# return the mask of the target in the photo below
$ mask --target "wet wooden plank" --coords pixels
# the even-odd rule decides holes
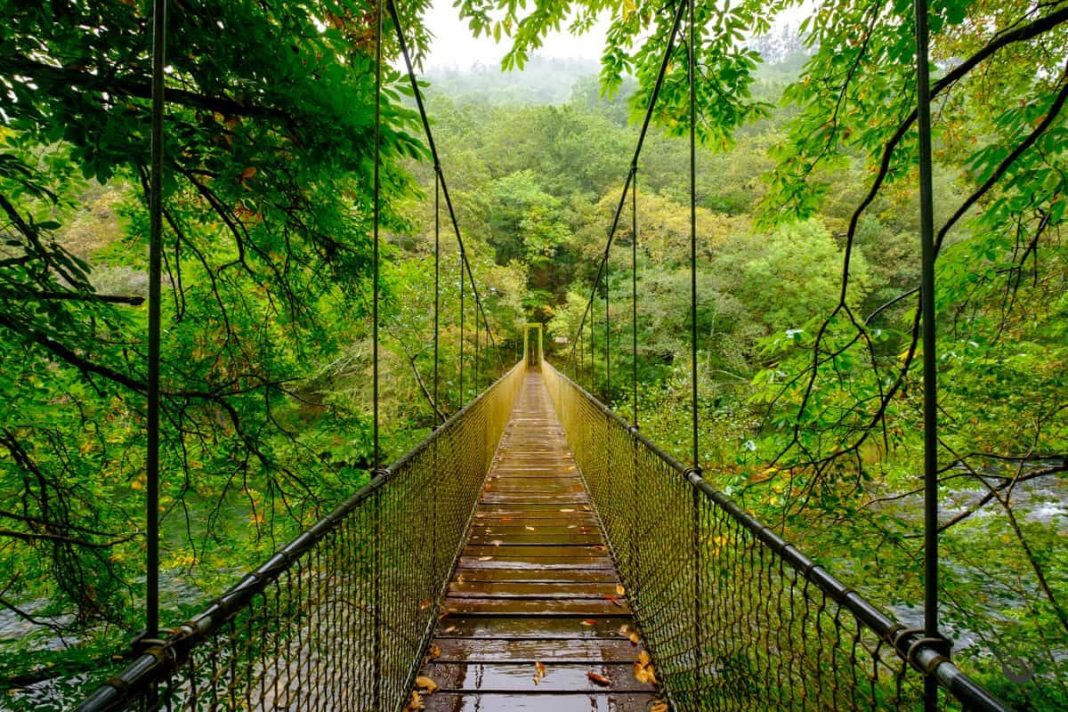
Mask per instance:
[[[504,559],[487,555],[478,557],[461,557],[458,568],[462,571],[474,571],[490,569],[512,569],[570,571],[601,570],[606,571],[614,571],[614,565],[610,558],[606,557],[596,561],[590,560],[579,560],[572,557],[544,557],[522,561],[516,558]]]
[[[425,698],[426,710],[472,711],[517,710],[634,712],[648,710],[658,698],[654,687],[635,678],[634,665],[644,647],[628,638],[634,624],[627,601],[589,497],[537,372],[529,372],[480,496],[468,540],[457,562],[433,641],[435,655],[419,673],[434,680],[441,689]],[[537,663],[544,665],[544,675],[537,675]]]
[[[426,712],[503,712],[507,711],[524,712],[648,712],[656,696],[645,693],[542,694],[492,694],[438,693],[425,699]]]
[[[523,662],[495,662],[487,663],[465,662],[433,662],[424,667],[422,674],[434,680],[440,687],[442,692],[474,692],[493,693],[516,692],[542,693],[551,692],[631,692],[656,692],[654,686],[635,679],[633,662],[595,662],[554,661],[544,664],[544,676],[537,676],[535,664]],[[597,681],[590,677],[590,672],[596,676]]]
[[[530,569],[504,568],[484,570],[470,570],[459,572],[453,580],[453,584],[460,581],[473,582],[483,581],[488,582],[511,581],[540,582],[589,582],[594,583],[607,582],[616,583],[617,579],[614,569],[568,570],[563,571]]]
[[[603,543],[592,545],[575,542],[568,546],[520,546],[503,544],[499,545],[467,545],[462,555],[475,557],[487,555],[499,558],[516,558],[524,561],[534,558],[573,558],[590,560],[594,559],[599,560],[608,556],[607,549]]]
[[[532,639],[481,639],[466,637],[440,639],[437,646],[440,653],[434,662],[528,662],[541,661],[547,664],[551,661],[594,662],[633,662],[639,647],[622,637],[610,638],[567,639],[563,646],[559,639],[544,640]]]
[[[515,597],[552,598],[603,598],[607,596],[619,596],[616,585],[609,581],[598,583],[563,581],[559,582],[485,581],[469,581],[465,579],[450,583],[448,596],[453,597],[500,598]]]
[[[440,621],[436,634],[436,641],[451,638],[506,639],[548,639],[565,641],[590,638],[618,639],[620,627],[633,624],[630,615],[623,614],[613,617],[584,618],[574,617],[535,618],[525,617],[493,616],[478,617],[453,614]]]
[[[555,598],[547,597],[539,598],[463,597],[448,596],[444,604],[444,610],[449,613],[457,613],[469,615],[506,615],[569,616],[612,616],[630,613],[629,605],[623,600],[616,598],[609,600],[603,597],[596,598],[579,598],[575,597]]]

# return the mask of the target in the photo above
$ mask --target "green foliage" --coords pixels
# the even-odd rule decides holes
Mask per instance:
[[[344,2],[206,2],[172,6],[169,31],[165,167],[162,502],[165,622],[179,620],[285,541],[365,483],[371,455],[369,290],[374,119],[374,47],[367,23],[370,5]],[[0,232],[0,535],[6,552],[0,564],[0,601],[35,632],[0,646],[0,669],[30,679],[46,667],[105,670],[108,659],[139,628],[144,569],[143,533],[147,211],[149,3],[114,1],[86,4],[21,1],[0,3]],[[404,78],[388,67],[384,78],[382,139],[385,236],[398,244],[384,251],[397,265],[384,271],[384,381],[389,383],[383,437],[386,458],[401,454],[434,424],[426,352],[405,347],[427,341],[425,312],[406,311],[411,293],[426,294],[425,265],[409,205],[420,193],[412,163],[427,158]],[[443,373],[440,410],[446,415],[491,378],[498,361],[483,332],[477,383],[468,375],[464,393]],[[514,322],[502,290],[485,301],[490,318]],[[473,371],[475,305],[467,287],[468,366]],[[443,309],[443,333],[454,335],[457,309]],[[413,37],[417,56],[425,48],[426,32],[417,25]],[[401,8],[409,22],[424,8],[418,2]]]
[[[799,2],[697,4],[697,352],[701,464],[714,483],[873,598],[903,612],[919,599],[922,385],[918,376],[916,155],[911,3],[822,2],[790,42],[772,38],[773,18]],[[364,481],[370,455],[370,202],[373,84],[371,6],[351,0],[297,4],[275,1],[183,5],[172,20],[165,243],[164,513],[166,575],[190,599],[209,595]],[[593,284],[635,140],[666,47],[673,8],[610,2],[463,0],[457,8],[475,32],[511,41],[505,67],[532,66],[545,33],[564,26],[581,35],[602,11],[611,19],[600,76],[554,87],[534,81],[547,106],[477,78],[446,76],[428,102],[456,214],[496,348],[489,348],[458,254],[444,204],[434,213],[435,182],[403,78],[387,68],[384,107],[383,423],[387,454],[403,452],[487,383],[521,348],[520,324],[545,322],[550,358],[629,416],[636,396],[643,432],[682,458],[690,451],[689,162],[685,20],[637,171],[637,236],[627,197],[602,283]],[[5,669],[19,673],[43,664],[90,667],[136,624],[140,592],[144,382],[147,90],[144,3],[0,2],[0,206],[6,215],[0,258],[0,454],[0,599],[11,605],[45,601],[23,614],[40,632],[3,647]],[[935,169],[945,624],[966,643],[954,656],[1020,710],[1064,707],[1068,594],[1063,527],[1068,445],[1068,262],[1065,250],[1065,27],[1062,4],[946,0],[931,3],[935,112]],[[84,637],[80,648],[58,654],[42,652],[53,622]],[[427,43],[418,4],[400,6],[418,59]],[[1014,660],[1032,669],[1038,682],[1016,686],[1001,673]],[[434,345],[435,280],[440,340]]]
[[[739,147],[719,156],[698,152],[698,204],[719,214],[709,223],[698,219],[698,340],[703,466],[716,483],[826,561],[843,556],[875,599],[908,604],[920,597],[916,570],[922,399],[915,289],[918,278],[913,3],[819,3],[800,27],[807,47],[793,74],[781,68],[755,68],[756,50],[772,56],[766,36],[774,19],[794,2],[699,4],[699,134],[708,147]],[[1068,594],[1062,550],[1066,456],[1063,340],[1065,174],[1066,18],[1060,5],[952,0],[930,3],[934,115],[942,484],[946,554],[952,562],[942,586],[948,624],[973,643],[957,654],[966,667],[1020,709],[1055,709],[1065,705],[1063,641],[1068,632]],[[639,165],[638,361],[644,430],[683,458],[688,454],[689,350],[686,185],[677,172],[688,163],[684,144],[652,135]],[[626,73],[638,78],[630,106],[639,114],[650,96],[671,23],[670,8],[594,2],[575,5],[547,0],[529,9],[503,2],[461,3],[473,29],[511,39],[505,67],[520,65],[562,21],[581,33],[599,11],[611,17],[601,75],[602,90],[610,96]],[[590,312],[585,309],[600,250],[618,192],[602,191],[596,226],[576,225],[578,282],[548,328],[569,338],[567,361],[584,384],[629,409],[630,237],[623,233],[609,262],[607,289],[614,328],[604,326],[605,284],[598,285]],[[669,134],[685,133],[687,127],[684,41],[674,50],[656,119]],[[1002,665],[1032,668],[1038,681],[1018,686],[1004,679]],[[613,382],[606,381],[605,339],[620,347],[609,352]],[[768,115],[767,101],[782,107]]]

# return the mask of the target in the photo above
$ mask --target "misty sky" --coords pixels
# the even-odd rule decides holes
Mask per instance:
[[[426,60],[425,69],[436,70],[453,68],[467,69],[476,64],[491,66],[498,65],[508,47],[507,39],[498,44],[490,37],[473,38],[467,25],[459,19],[459,10],[453,6],[453,0],[434,0],[432,6],[425,16],[426,25],[434,37],[429,55]],[[587,33],[579,37],[573,37],[565,31],[553,33],[546,37],[543,46],[532,56],[551,58],[599,60],[608,26],[608,14],[604,13],[600,21]],[[773,23],[777,27],[787,24],[796,27],[804,16],[810,12],[814,4],[813,0],[809,0],[798,7],[790,8]]]
[[[491,66],[499,64],[508,47],[506,40],[499,44],[490,37],[472,38],[470,29],[459,18],[459,11],[453,4],[453,0],[435,0],[425,17],[427,28],[435,36],[424,68],[431,70],[452,68],[465,69],[476,63]],[[599,59],[608,25],[607,15],[591,32],[577,38],[565,32],[555,33],[548,36],[536,56],[556,58]]]

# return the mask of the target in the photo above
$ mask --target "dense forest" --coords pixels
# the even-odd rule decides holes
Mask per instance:
[[[840,577],[908,623],[920,620],[922,400],[918,306],[919,248],[910,3],[826,2],[797,29],[771,25],[771,16],[797,2],[702,3],[698,113],[698,384],[704,476]],[[373,62],[367,5],[357,2],[201,2],[176,3],[169,82],[164,269],[163,532],[164,620],[179,621],[367,481],[371,455],[370,205]],[[570,28],[581,33],[602,10],[614,18],[601,65],[537,59],[539,40],[573,10],[569,3],[537,2],[539,12],[523,17],[515,3],[463,1],[455,11],[511,48],[503,67],[428,73],[427,107],[476,284],[465,279],[435,180],[405,77],[390,64],[384,94],[383,441],[388,460],[402,454],[518,359],[525,322],[544,324],[549,359],[627,417],[634,416],[633,364],[642,432],[684,459],[689,445],[689,178],[684,61],[670,69],[637,170],[636,237],[628,208],[603,282],[593,283],[671,20],[652,4],[580,2]],[[148,169],[146,3],[0,0],[0,545],[0,666],[7,690],[0,705],[27,706],[100,679],[140,625],[144,583],[145,313]],[[1018,709],[1063,709],[1068,697],[1068,247],[1065,243],[1068,3],[946,0],[932,6],[944,618],[958,664]],[[440,388],[434,389],[434,223],[441,226]],[[576,338],[592,290],[594,343],[611,346],[576,358]],[[419,59],[432,40],[418,22],[426,3],[401,5]]]

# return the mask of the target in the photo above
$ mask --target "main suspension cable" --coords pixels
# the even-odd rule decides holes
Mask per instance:
[[[436,412],[436,421],[444,422],[444,413],[440,406],[439,395],[439,353],[440,331],[440,177],[435,171],[434,229],[434,313],[433,376],[433,406]]]
[[[637,270],[638,248],[638,218],[637,195],[638,186],[637,181],[637,167],[635,164],[631,195],[632,203],[632,239],[631,262],[632,310],[632,362],[631,366],[632,386],[632,423],[635,427],[639,427],[638,386],[638,313]]]
[[[690,268],[691,404],[692,467],[696,470],[700,471],[699,440],[698,374],[697,281],[696,269],[697,259],[696,198],[696,111],[695,90],[697,29],[694,14],[695,0],[688,0],[689,23],[687,41],[689,105],[689,124],[690,184],[689,188],[690,212]]]
[[[165,87],[164,79],[165,65],[167,0],[156,0],[153,4],[153,39],[151,77],[151,115],[149,211],[150,217],[149,265],[146,469],[146,638],[156,638],[159,633],[159,560],[160,443],[161,369],[162,235]]]
[[[918,147],[920,209],[922,355],[924,462],[924,635],[929,641],[942,638],[939,628],[939,579],[938,424],[937,360],[936,347],[934,212],[930,94],[928,6],[926,0],[914,0],[915,25]],[[924,696],[924,709],[931,712],[938,709],[938,683],[932,674],[925,677]],[[945,656],[950,653],[946,645]]]
[[[373,290],[372,309],[372,361],[373,423],[372,428],[373,450],[373,471],[376,476],[381,466],[379,422],[380,411],[379,404],[379,334],[380,242],[381,190],[380,172],[381,154],[381,100],[382,78],[382,18],[381,0],[376,4],[375,23],[375,97],[374,130],[373,203],[373,273],[372,286]]]
[[[394,0],[385,0],[395,31],[400,51],[404,60],[407,73],[434,164],[434,169],[439,181],[441,193],[447,208],[459,250],[461,263],[461,276],[465,270],[470,281],[476,306],[476,320],[481,315],[492,348],[497,351],[496,341],[482,302],[467,255],[459,225],[448,189],[426,110],[421,90],[418,83],[398,12]]]
[[[596,295],[618,227],[627,196],[636,175],[637,165],[652,118],[653,113],[664,82],[668,66],[669,66],[679,28],[686,9],[686,2],[680,2],[675,14],[668,38],[668,42],[650,98],[619,202],[616,209],[598,270],[593,282],[593,286],[577,331],[581,333],[587,318],[590,314]],[[576,351],[574,343],[569,356],[569,363],[573,363]]]

